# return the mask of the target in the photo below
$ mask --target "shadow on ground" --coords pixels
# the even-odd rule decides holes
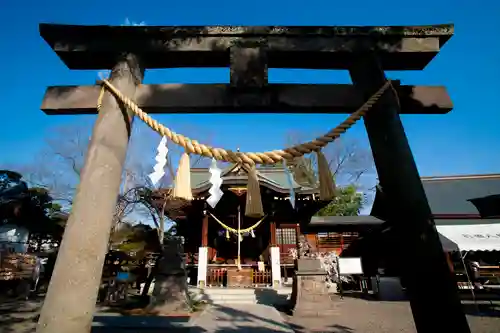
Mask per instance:
[[[8,299],[2,299],[0,303],[0,332],[5,333],[25,333],[32,332],[34,327],[38,321],[40,305],[42,301],[39,297],[28,301],[23,298],[10,298]]]
[[[278,291],[274,289],[269,289],[263,288],[261,289],[256,289],[255,292],[257,304],[261,304],[271,306],[278,306],[283,305],[288,303],[288,294],[282,294],[278,293]]]
[[[471,303],[467,304],[462,305],[464,313],[469,316],[486,317],[493,317],[500,318],[500,304],[496,303]]]

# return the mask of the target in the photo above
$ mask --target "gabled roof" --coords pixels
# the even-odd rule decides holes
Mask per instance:
[[[274,167],[259,167],[257,170],[257,174],[261,185],[281,193],[288,193],[290,188],[286,174],[282,168]],[[239,164],[232,164],[221,173],[223,184],[230,185],[245,185],[248,181],[248,172],[247,167]],[[200,193],[209,189],[211,185],[209,181],[210,176],[209,169],[205,168],[191,168],[191,186],[194,192]],[[317,193],[318,189],[300,186],[296,181],[292,179],[292,183],[293,187],[297,193]]]
[[[500,174],[486,174],[482,175],[467,175],[436,177],[422,177],[422,183],[433,215],[479,215],[479,212],[475,205],[472,201],[483,198],[487,199],[500,194]],[[383,198],[383,194],[378,187],[371,215],[380,216],[385,209],[391,209],[389,202],[387,208]]]

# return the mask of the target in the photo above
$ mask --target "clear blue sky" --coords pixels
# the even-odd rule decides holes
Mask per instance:
[[[45,89],[48,85],[93,84],[96,77],[95,71],[69,71],[38,35],[38,22],[76,24],[123,24],[126,18],[136,22],[144,21],[147,25],[207,25],[224,24],[247,25],[418,25],[448,23],[455,23],[455,35],[431,64],[423,72],[390,73],[389,77],[402,79],[403,84],[446,85],[455,104],[455,109],[448,115],[424,116],[404,116],[403,120],[421,175],[434,175],[500,172],[500,104],[497,100],[500,96],[500,39],[500,0],[404,1],[212,1],[94,1],[26,1],[0,0],[0,39],[2,47],[0,58],[4,79],[0,81],[0,93],[3,117],[0,139],[0,165],[29,162],[44,144],[43,139],[52,127],[84,121],[91,122],[95,116],[62,117],[46,116],[39,109]],[[323,132],[336,125],[344,115],[181,115],[173,116],[165,115],[157,118],[178,132],[196,128],[196,137],[203,141],[205,131],[213,137],[211,142],[229,148],[255,151],[281,148],[286,132],[300,130],[316,134]],[[195,82],[229,82],[228,69],[172,69],[146,73],[146,83]],[[347,72],[291,70],[270,70],[270,82],[322,83],[349,83]],[[358,124],[349,135],[367,143],[363,124]]]

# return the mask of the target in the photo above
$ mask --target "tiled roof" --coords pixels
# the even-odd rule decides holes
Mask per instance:
[[[439,219],[434,219],[436,225],[444,226],[449,225],[471,225],[494,224],[498,224],[500,223],[500,219],[447,219],[441,219],[437,218]]]
[[[257,170],[259,179],[262,184],[266,184],[276,189],[285,192],[289,192],[289,186],[287,176],[283,169],[276,167],[259,167]],[[211,186],[209,182],[210,174],[208,168],[191,168],[191,186],[193,190],[202,190],[207,189]],[[234,164],[223,170],[221,175],[225,185],[235,185],[246,184],[248,178],[246,172],[234,172],[238,166]],[[315,188],[303,187],[293,180],[292,180],[294,189],[299,192],[315,192]]]
[[[483,175],[467,175],[439,177],[422,177],[422,182],[431,210],[434,215],[479,215],[479,211],[471,201],[472,200],[500,194],[500,174],[485,174]],[[382,194],[378,188],[372,211],[373,216],[380,216],[385,209],[392,209],[389,207],[385,207],[386,204]]]
[[[479,214],[478,210],[470,200],[477,199],[493,195],[500,194],[500,174],[491,174],[487,175],[471,175],[459,176],[437,177],[423,177],[422,182],[433,214]]]

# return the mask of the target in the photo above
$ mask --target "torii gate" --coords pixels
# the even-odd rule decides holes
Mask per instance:
[[[350,113],[387,82],[384,70],[421,70],[429,63],[453,34],[453,25],[414,27],[164,27],[87,26],[40,24],[40,34],[70,69],[112,69],[110,82],[126,96],[133,98],[144,111],[151,113],[239,113],[243,112],[316,113]],[[395,225],[407,256],[401,263],[418,332],[444,331],[470,332],[457,292],[456,284],[447,264],[417,169],[400,119],[399,114],[445,114],[453,108],[445,87],[396,86],[394,90],[388,90],[364,118],[381,186],[395,209],[389,221]],[[121,106],[112,95],[106,93],[93,132],[79,186],[36,332],[86,333],[90,330],[106,249],[133,117],[131,111]],[[230,84],[182,84],[140,85],[145,69],[180,67],[227,67],[231,69]],[[51,115],[95,113],[100,86],[48,87],[42,106],[44,112]],[[348,69],[354,85],[267,84],[267,67],[281,68]]]

